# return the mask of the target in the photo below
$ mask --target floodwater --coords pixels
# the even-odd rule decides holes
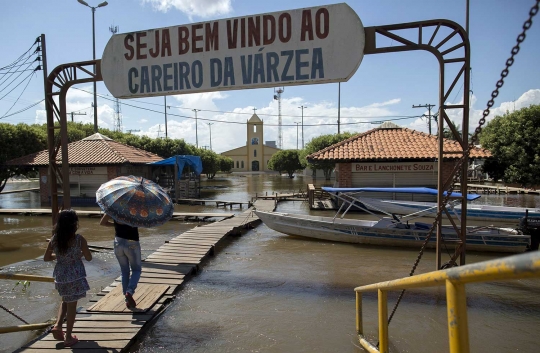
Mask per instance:
[[[262,224],[240,236],[227,238],[212,257],[201,266],[201,271],[186,283],[176,299],[132,348],[134,352],[361,352],[355,333],[355,294],[353,290],[356,286],[408,276],[418,251],[318,241],[276,233]],[[537,352],[537,329],[540,325],[540,280],[520,280],[467,285],[468,311],[471,351],[482,352]],[[443,287],[407,291],[389,327],[391,352],[433,352],[448,351],[447,320],[445,291]],[[50,233],[50,218],[38,216],[0,216],[0,267],[14,272],[50,276],[54,265],[40,260]],[[233,176],[204,182],[202,198],[247,201],[257,193],[297,191],[314,180],[304,177],[292,179],[271,175]],[[0,304],[30,322],[42,322],[55,316],[59,300],[52,284],[34,282],[24,291],[12,281],[0,280]],[[88,299],[112,282],[120,273],[116,260],[110,250],[95,254],[92,262],[85,263],[91,288]],[[143,255],[148,255],[165,241],[198,224],[172,221],[161,227],[140,232]],[[92,245],[112,246],[110,229],[99,227],[97,218],[80,218],[80,231]],[[364,329],[373,344],[377,343],[377,293],[364,294]],[[524,195],[485,195],[480,200],[485,203],[532,207],[540,204],[538,196]],[[39,207],[39,194],[22,193],[0,196],[0,208]],[[35,336],[31,333],[0,334],[0,352],[11,352]],[[310,211],[304,202],[284,202],[279,205],[279,211],[309,214],[330,215],[325,211]],[[424,273],[434,269],[435,257],[433,251],[427,251],[415,273]],[[0,309],[0,326],[9,326],[21,324],[16,318]],[[467,263],[496,259],[495,254],[468,253]],[[181,206],[176,210],[191,212],[217,212],[213,206]],[[389,293],[389,312],[393,306],[399,293]],[[32,183],[11,183],[9,188],[29,188]],[[87,300],[82,300],[78,306],[86,306]],[[325,181],[317,179],[315,183],[320,186]]]

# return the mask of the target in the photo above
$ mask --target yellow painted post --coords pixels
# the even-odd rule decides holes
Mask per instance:
[[[29,324],[25,325],[13,326],[4,327],[0,327],[0,334],[18,332],[22,331],[26,331],[42,329],[49,327],[53,324],[49,322],[50,323]]]
[[[378,305],[379,337],[379,351],[382,353],[388,353],[388,319],[387,296],[387,292],[379,289],[378,292]]]
[[[362,293],[358,292],[356,292],[356,331],[358,335],[363,335],[363,331],[362,312]]]
[[[447,307],[449,342],[449,349],[450,353],[469,353],[468,321],[467,316],[465,285],[458,283],[454,283],[449,280],[446,280]]]
[[[40,282],[54,282],[54,278],[52,277],[41,276],[31,275],[16,274],[10,273],[3,273],[1,274],[0,275],[0,279],[15,280],[24,280]]]

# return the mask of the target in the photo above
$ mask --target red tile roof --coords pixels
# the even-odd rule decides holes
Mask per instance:
[[[438,158],[438,139],[436,135],[431,135],[406,128],[376,128],[350,138],[307,156],[307,159],[314,161],[321,161],[325,160],[329,161],[344,162],[348,161],[353,162],[372,160],[434,159],[432,158]],[[444,139],[444,152],[460,151],[461,149],[457,141]],[[491,153],[487,150],[482,148],[474,148],[470,154],[470,158],[483,158],[490,157]],[[446,155],[444,159],[455,159],[460,157],[459,153],[458,154]]]
[[[144,164],[152,162],[164,159],[153,153],[149,152],[117,142],[98,133],[79,141],[73,142],[68,144],[68,156],[70,165],[98,165],[133,164]],[[48,150],[44,150],[39,152],[11,160],[6,162],[7,165],[28,166],[45,166],[49,164]],[[57,163],[61,164],[62,158],[60,150],[57,156]]]

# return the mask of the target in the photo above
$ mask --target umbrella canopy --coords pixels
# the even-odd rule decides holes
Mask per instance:
[[[174,206],[168,194],[158,185],[150,180],[140,177],[131,175],[118,177],[102,184],[96,193],[96,200],[102,210],[117,222],[129,225],[135,227],[142,227],[147,228],[161,225],[168,221],[173,215]]]

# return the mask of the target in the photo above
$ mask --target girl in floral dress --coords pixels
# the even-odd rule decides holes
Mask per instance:
[[[86,297],[86,293],[90,288],[86,279],[86,272],[82,259],[83,255],[87,261],[91,261],[92,256],[85,238],[76,232],[78,228],[78,216],[74,210],[63,210],[59,213],[57,225],[55,225],[54,234],[49,243],[44,256],[44,261],[48,261],[57,260],[53,273],[55,281],[55,287],[62,298],[62,302],[59,309],[56,323],[51,331],[55,339],[59,340],[63,340],[66,347],[70,347],[79,341],[76,336],[72,334],[76,313],[77,301],[82,298]],[[61,328],[66,318],[66,328],[65,335]]]

